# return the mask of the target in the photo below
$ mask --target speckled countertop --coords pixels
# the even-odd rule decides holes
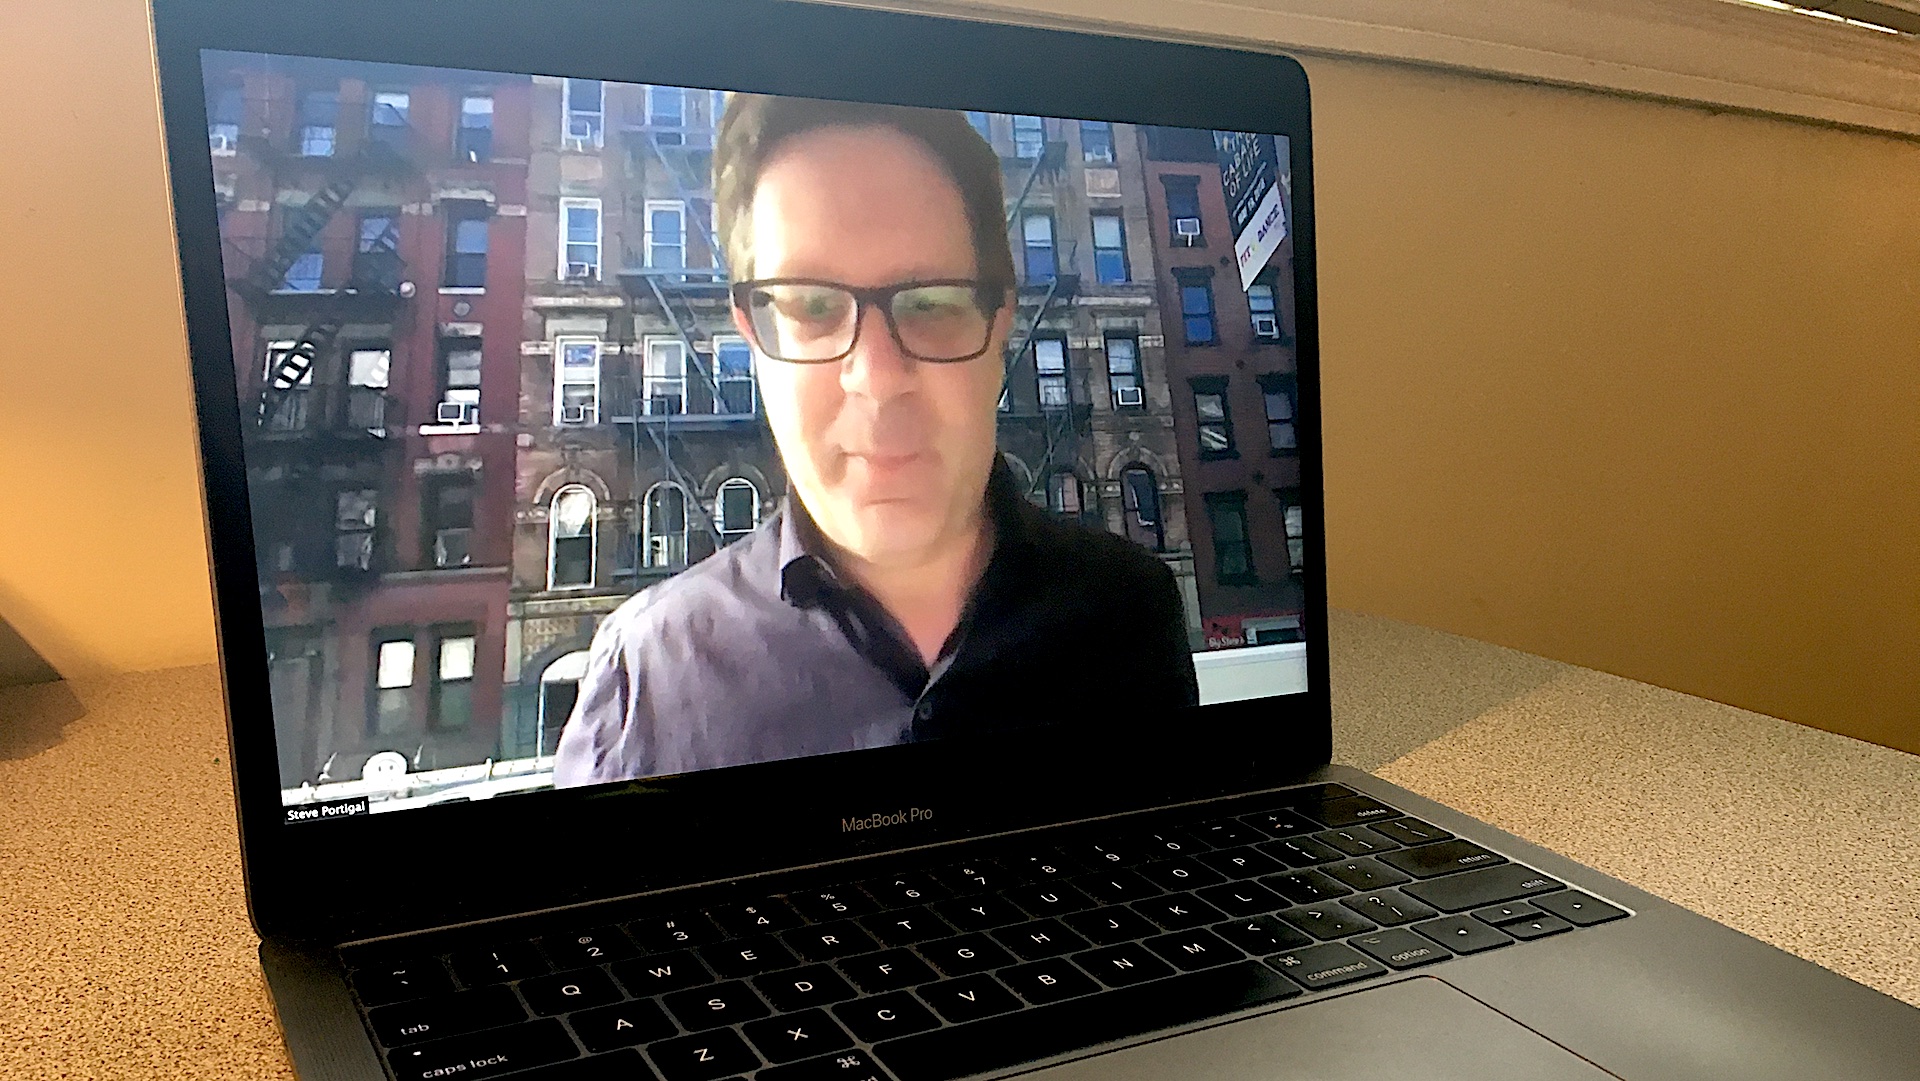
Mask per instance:
[[[1920,758],[1638,683],[1387,620],[1336,613],[1332,626],[1336,760],[1356,765],[1899,998],[1920,1006]],[[254,954],[257,943],[245,918],[216,670],[199,666],[90,683],[0,689],[0,1077],[10,1081],[293,1077]]]

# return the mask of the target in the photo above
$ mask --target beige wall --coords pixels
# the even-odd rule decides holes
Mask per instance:
[[[1920,739],[1920,213],[1920,142],[1358,61],[1311,61],[1319,145],[1321,306],[1327,391],[1330,571],[1334,604],[1429,624],[1916,751]],[[66,5],[0,5],[0,442],[0,503],[11,512],[0,550],[0,615],[69,676],[209,660],[212,644],[180,317],[142,9],[135,0],[78,0]]]

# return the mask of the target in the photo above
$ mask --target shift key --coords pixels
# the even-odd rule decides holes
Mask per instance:
[[[1443,911],[1457,912],[1562,888],[1563,884],[1552,878],[1526,867],[1507,864],[1399,886],[1402,891]]]
[[[435,1041],[389,1052],[389,1061],[399,1081],[428,1081],[445,1078],[475,1079],[488,1078],[578,1057],[579,1050],[557,1019],[545,1019],[521,1025]]]

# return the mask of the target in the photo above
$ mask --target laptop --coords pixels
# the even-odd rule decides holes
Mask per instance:
[[[1920,1012],[1360,771],[1331,764],[1311,124],[1306,74],[1285,55],[770,0],[488,2],[155,0],[156,41],[191,353],[245,877],[262,967],[302,1079],[949,1081],[962,1078],[1433,1079],[1920,1077]]]

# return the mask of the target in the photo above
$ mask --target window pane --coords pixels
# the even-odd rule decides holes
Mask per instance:
[[[443,639],[440,643],[439,678],[443,681],[464,680],[473,678],[475,662],[475,639],[470,636]]]
[[[1123,246],[1121,220],[1117,215],[1097,214],[1092,217],[1094,245],[1101,247],[1116,248]]]
[[[1202,425],[1198,430],[1200,446],[1203,451],[1219,451],[1223,452],[1229,450],[1231,445],[1224,427],[1213,425]]]
[[[598,351],[598,343],[590,342],[569,342],[562,345],[562,366],[564,378],[592,378],[597,369]]]
[[[381,643],[378,650],[376,686],[381,689],[409,687],[413,684],[415,646],[412,641],[401,640]]]
[[[552,529],[557,537],[575,537],[586,536],[591,526],[595,507],[595,499],[590,491],[580,488],[571,488],[555,498],[552,516]]]
[[[567,211],[567,236],[569,243],[597,244],[599,234],[599,208],[586,206],[568,206]]]
[[[684,125],[684,91],[680,87],[654,86],[649,89],[648,96],[650,113],[649,120],[650,124],[676,127]]]
[[[676,341],[655,341],[648,344],[645,369],[645,374],[650,377],[672,379],[682,378],[684,373],[684,345]]]
[[[1080,125],[1081,138],[1084,161],[1110,163],[1114,161],[1114,152],[1111,124],[1104,122],[1082,121]]]
[[[1269,420],[1292,420],[1294,413],[1293,404],[1290,396],[1283,392],[1269,390],[1264,395],[1266,415]]]
[[[288,290],[303,291],[315,291],[321,288],[324,264],[322,253],[315,251],[310,251],[299,256],[289,268],[283,281],[281,288]]]
[[[966,115],[969,122],[983,139],[990,139],[990,115],[984,112],[968,111]]]
[[[1297,436],[1294,425],[1290,422],[1269,423],[1270,444],[1273,448],[1284,450],[1297,449]]]
[[[355,350],[349,356],[349,385],[359,387],[384,388],[389,385],[391,354],[390,350]]]
[[[1109,372],[1113,374],[1137,374],[1137,344],[1133,338],[1111,338],[1106,340],[1106,349]]]
[[[462,254],[485,254],[488,249],[488,221],[483,218],[466,218],[456,221],[455,246],[456,252]]]
[[[1164,182],[1170,217],[1176,218],[1187,217],[1200,217],[1197,192],[1198,177],[1167,177]]]
[[[1181,289],[1182,307],[1183,313],[1188,315],[1203,314],[1210,314],[1212,309],[1211,289],[1203,285],[1183,285]]]
[[[448,388],[463,387],[478,387],[480,383],[480,375],[482,352],[477,348],[461,348],[450,350],[447,354],[447,365],[446,384]]]
[[[1186,341],[1190,344],[1208,344],[1214,341],[1213,322],[1210,316],[1193,316],[1183,319],[1183,329]]]
[[[1058,339],[1037,339],[1034,344],[1037,370],[1042,373],[1055,374],[1063,374],[1066,370],[1065,343]]]
[[[1263,284],[1255,284],[1249,289],[1248,298],[1250,311],[1255,314],[1272,314],[1275,309],[1273,288],[1269,285]]]
[[[476,96],[463,97],[462,101],[460,126],[464,128],[475,129],[491,127],[494,109],[494,103],[491,96]]]
[[[568,105],[573,112],[601,112],[602,84],[599,80],[585,79],[567,79]]]
[[[1052,221],[1049,216],[1041,214],[1029,214],[1024,217],[1023,234],[1029,245],[1052,245]]]
[[[746,481],[730,481],[722,485],[720,493],[721,514],[720,525],[722,530],[728,532],[746,532],[754,527],[758,509],[755,489]]]
[[[1202,423],[1210,421],[1221,421],[1225,418],[1224,396],[1220,394],[1210,393],[1196,394],[1196,411]]]
[[[1156,526],[1159,516],[1157,488],[1151,473],[1145,469],[1135,467],[1127,469],[1123,475],[1123,491],[1126,509],[1134,515],[1137,523],[1143,526]]]

